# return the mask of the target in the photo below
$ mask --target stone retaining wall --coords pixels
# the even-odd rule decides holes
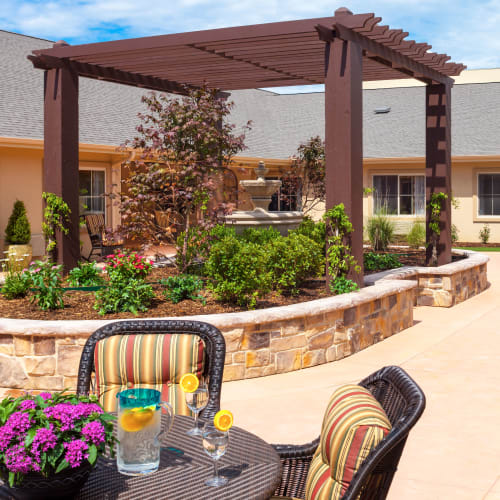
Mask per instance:
[[[434,268],[428,267],[404,267],[396,270],[392,270],[367,276],[364,282],[368,284],[378,283],[382,280],[405,280],[409,279],[418,281],[418,286],[415,292],[415,305],[420,306],[450,307],[464,301],[486,289],[488,285],[487,278],[487,263],[489,259],[487,256],[466,250],[454,250],[454,254],[467,256],[467,258],[442,266]]]
[[[417,281],[384,281],[354,293],[286,306],[246,312],[185,317],[210,323],[218,327],[225,336],[227,349],[224,380],[236,380],[291,371],[341,359],[384,339],[412,325],[413,319],[413,296]],[[0,323],[0,387],[13,388],[57,390],[76,387],[77,374],[82,347],[90,334],[108,321],[45,321],[2,319]]]
[[[245,312],[184,317],[188,319],[205,321],[218,327],[224,335],[227,347],[224,380],[237,380],[287,372],[341,359],[413,325],[413,305],[452,306],[484,290],[487,285],[486,268],[488,257],[476,253],[464,251],[469,258],[436,268],[406,268],[367,276],[365,282],[368,286],[354,293],[281,307]],[[0,319],[0,388],[14,388],[60,390],[64,388],[75,389],[80,355],[84,342],[92,332],[111,321],[47,321]]]

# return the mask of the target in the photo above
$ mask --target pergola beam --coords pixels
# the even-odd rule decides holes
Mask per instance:
[[[57,68],[66,68],[76,73],[80,76],[95,79],[139,87],[164,92],[183,95],[188,95],[188,86],[177,83],[166,79],[124,71],[114,68],[109,68],[98,65],[63,59],[46,55],[35,56],[29,55],[28,59],[33,63],[34,67],[47,70]]]
[[[421,62],[415,60],[410,57],[399,52],[395,49],[371,39],[363,33],[359,33],[337,21],[336,21],[332,29],[321,25],[317,27],[320,36],[323,41],[331,41],[336,37],[355,43],[372,56],[376,56],[381,61],[385,61],[386,65],[397,68],[401,67],[413,73],[414,77],[427,83],[432,81],[446,85],[453,85],[453,80],[434,69]]]

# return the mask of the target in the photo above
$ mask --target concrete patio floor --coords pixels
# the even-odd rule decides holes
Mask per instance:
[[[256,379],[224,383],[222,390],[222,407],[233,411],[236,424],[274,443],[304,443],[317,437],[328,397],[338,385],[359,381],[382,366],[394,364],[402,366],[421,386],[427,396],[427,408],[409,437],[388,498],[392,500],[500,500],[500,255],[489,252],[488,277],[491,286],[485,292],[452,308],[419,307],[415,309],[413,327],[341,361],[299,371]]]

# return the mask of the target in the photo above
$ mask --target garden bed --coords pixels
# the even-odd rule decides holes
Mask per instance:
[[[202,293],[206,301],[205,305],[199,300],[184,300],[177,304],[172,303],[164,298],[160,286],[155,286],[155,298],[147,312],[139,312],[136,317],[131,313],[120,313],[101,315],[94,309],[94,293],[86,291],[76,291],[72,290],[65,293],[64,298],[65,308],[51,311],[41,311],[26,298],[9,300],[0,295],[0,317],[48,320],[56,320],[77,319],[81,320],[138,318],[153,317],[174,317],[192,315],[222,313],[245,311],[245,307],[227,304],[216,301],[211,293],[205,289]],[[298,295],[290,295],[271,293],[257,301],[257,309],[261,309],[293,304],[318,299],[330,295],[326,290],[324,278],[307,280],[302,286]],[[177,274],[175,268],[159,268],[153,270],[148,278],[148,282],[156,282],[163,278]]]
[[[69,290],[64,295],[64,309],[58,309],[51,311],[41,311],[26,298],[9,300],[0,295],[0,317],[45,320],[84,320],[142,318],[151,317],[176,317],[189,315],[212,314],[236,312],[248,310],[244,307],[220,302],[216,300],[211,292],[205,289],[202,294],[205,300],[205,304],[200,300],[184,300],[177,304],[172,303],[164,298],[160,286],[155,286],[155,296],[147,312],[139,312],[136,317],[131,313],[112,313],[101,316],[94,308],[94,297],[93,292]],[[256,309],[263,309],[288,305],[305,302],[333,295],[325,289],[325,277],[306,280],[302,285],[298,294],[294,295],[271,292],[257,301]],[[374,252],[379,255],[389,253],[397,257],[402,266],[421,267],[425,265],[425,250],[395,247],[391,247],[385,252]],[[176,270],[171,267],[154,269],[148,278],[148,282],[155,283],[160,280],[177,274]],[[365,276],[373,275],[381,270],[365,270]],[[455,255],[454,261],[465,257],[461,255]]]

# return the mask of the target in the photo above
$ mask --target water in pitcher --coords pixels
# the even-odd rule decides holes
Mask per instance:
[[[173,422],[173,412],[171,407],[168,403],[160,401],[161,395],[159,391],[148,389],[129,389],[118,394],[118,407],[117,438],[119,442],[117,448],[117,467],[119,472],[128,475],[143,475],[158,471],[160,459],[160,442],[159,438],[162,433],[162,408],[165,412],[166,428],[164,432],[168,432]]]

